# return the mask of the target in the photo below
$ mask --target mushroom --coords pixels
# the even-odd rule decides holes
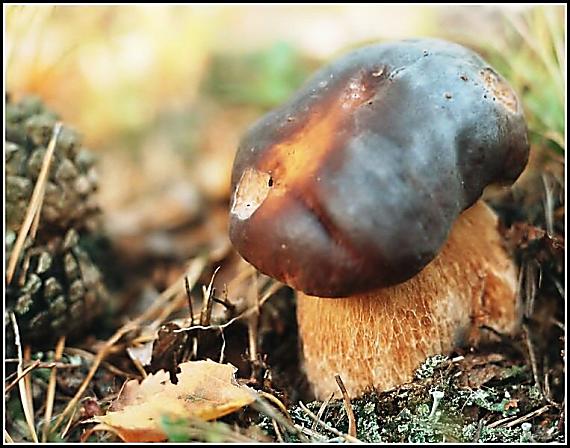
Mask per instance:
[[[489,334],[480,330],[483,324],[505,334],[516,331],[521,317],[516,291],[516,268],[503,247],[494,212],[479,199],[487,185],[514,183],[527,163],[529,147],[522,108],[515,93],[501,76],[473,51],[454,43],[433,39],[415,39],[362,47],[320,69],[286,104],[260,118],[241,140],[233,166],[229,236],[240,255],[262,272],[297,289],[297,314],[306,373],[317,398],[324,398],[336,389],[335,374],[340,374],[350,394],[355,397],[369,387],[387,389],[411,379],[416,368],[430,355],[451,352],[454,348],[479,342]]]

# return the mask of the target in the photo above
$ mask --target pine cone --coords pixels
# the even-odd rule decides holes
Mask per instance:
[[[100,211],[94,195],[97,185],[93,155],[82,146],[78,133],[63,125],[56,142],[44,195],[38,229],[33,239],[29,236],[19,256],[14,276],[6,287],[5,301],[6,349],[13,352],[13,327],[9,313],[15,314],[22,341],[40,347],[50,345],[61,335],[77,335],[88,327],[109,305],[108,295],[101,272],[93,259],[99,255],[96,241],[101,241]],[[6,261],[10,258],[18,234],[20,230],[58,117],[45,108],[38,98],[29,97],[17,103],[6,102],[6,140],[5,144],[6,164]]]
[[[58,233],[72,227],[78,230],[95,230],[98,225],[97,219],[99,211],[94,195],[97,185],[97,179],[94,166],[95,158],[89,151],[82,146],[79,135],[70,128],[62,126],[52,160],[42,208],[41,223],[45,233],[49,231]],[[6,140],[5,147],[6,169],[6,227],[17,232],[22,223],[57,119],[56,115],[45,109],[40,100],[33,97],[28,97],[18,103],[6,103]]]
[[[88,242],[89,236],[79,237],[76,231],[72,229],[66,233],[64,238],[56,237],[43,244],[27,244],[22,253],[21,261],[12,281],[6,288],[6,308],[15,314],[22,340],[40,345],[52,343],[59,335],[74,335],[87,328],[95,318],[99,317],[109,302],[109,297],[100,271],[82,246]],[[6,235],[6,255],[9,260],[17,234],[9,229]],[[8,319],[5,326],[12,332],[12,324]]]

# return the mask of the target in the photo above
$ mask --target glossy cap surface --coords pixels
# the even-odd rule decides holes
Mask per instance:
[[[475,53],[459,45],[435,39],[420,39],[368,46],[349,53],[317,72],[290,101],[259,119],[243,137],[236,155],[232,175],[233,192],[230,215],[230,238],[240,254],[262,272],[308,294],[324,297],[342,297],[400,283],[414,276],[437,255],[458,215],[477,200],[486,186],[492,183],[511,183],[519,176],[527,162],[529,147],[522,107],[516,95],[503,78]]]

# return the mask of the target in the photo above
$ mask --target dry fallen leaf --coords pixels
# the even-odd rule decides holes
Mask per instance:
[[[248,387],[239,385],[234,376],[237,369],[230,364],[221,364],[208,360],[206,361],[191,361],[180,364],[181,372],[177,374],[177,384],[171,383],[168,373],[162,370],[155,374],[151,374],[140,383],[136,380],[131,380],[126,383],[110,412],[103,416],[96,417],[89,422],[97,422],[111,428],[124,442],[150,442],[166,440],[166,435],[161,427],[161,419],[168,417],[174,419],[195,419],[210,420],[218,418],[233,412],[255,401],[254,391]]]

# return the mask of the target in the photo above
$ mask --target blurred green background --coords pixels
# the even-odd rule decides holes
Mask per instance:
[[[284,101],[318,67],[348,49],[365,43],[420,36],[433,36],[453,40],[476,49],[510,81],[523,99],[535,151],[546,151],[550,157],[563,159],[565,136],[565,6],[419,6],[345,5],[313,6],[14,6],[6,7],[6,90],[16,99],[26,94],[36,94],[83,134],[88,143],[101,157],[101,202],[107,211],[117,210],[134,199],[177,182],[192,182],[204,197],[215,200],[228,200],[230,168],[240,135],[257,116]]]

